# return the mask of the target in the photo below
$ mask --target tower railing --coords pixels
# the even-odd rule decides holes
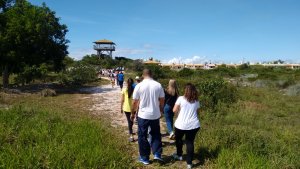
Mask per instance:
[[[115,51],[115,46],[100,46],[94,45],[94,49],[97,50],[104,50],[111,51]]]

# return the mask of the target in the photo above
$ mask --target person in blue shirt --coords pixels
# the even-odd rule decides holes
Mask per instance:
[[[117,79],[119,83],[120,88],[122,89],[123,87],[124,80],[124,76],[123,72],[120,72],[117,77]]]

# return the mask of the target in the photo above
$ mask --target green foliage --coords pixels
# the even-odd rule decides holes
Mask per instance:
[[[189,77],[193,75],[194,73],[194,71],[190,69],[186,68],[184,68],[178,72],[178,76],[181,77]]]
[[[250,65],[246,63],[242,64],[238,67],[240,70],[245,70],[250,68]]]
[[[41,79],[41,80],[45,81],[45,79],[48,73],[48,68],[46,64],[42,64],[38,67],[34,65],[32,66],[25,66],[23,72],[18,74],[17,78],[16,76],[15,78],[15,82],[18,84],[23,84],[21,85],[27,84],[37,79]]]
[[[71,80],[71,83],[80,85],[83,84],[96,81],[97,79],[97,75],[95,67],[91,66],[92,65],[87,65],[78,63],[73,67],[69,68],[71,69],[67,71],[67,74]]]
[[[214,80],[209,80],[201,82],[197,84],[199,92],[200,92],[200,99],[206,109],[216,110],[218,104],[221,102],[226,104],[229,105],[236,102],[238,97],[238,95],[236,87],[228,83],[221,79],[216,79]]]
[[[216,67],[218,68],[212,70],[212,71],[217,72],[219,76],[224,77],[236,77],[240,74],[238,74],[238,70],[235,68],[231,68],[233,67],[228,68],[223,66],[219,67]]]
[[[67,46],[68,40],[65,39],[65,36],[68,31],[66,25],[60,24],[59,18],[55,16],[55,12],[51,11],[44,3],[41,7],[35,6],[24,0],[17,1],[13,6],[6,10],[2,15],[6,18],[0,33],[0,51],[1,49],[0,66],[1,69],[8,67],[9,69],[7,73],[18,73],[22,72],[25,66],[30,67],[34,65],[38,66],[42,63],[46,63],[51,66],[56,72],[64,67],[62,62],[67,53]],[[8,79],[8,76],[4,77]]]
[[[150,69],[152,71],[153,77],[153,78],[157,80],[159,79],[166,78],[166,75],[161,66],[157,65],[145,65],[145,68]]]
[[[1,168],[133,168],[128,152],[128,148],[124,142],[120,142],[118,136],[108,127],[108,123],[100,119],[96,120],[86,117],[77,117],[73,115],[77,113],[69,113],[68,117],[63,117],[61,112],[50,111],[46,109],[38,108],[31,108],[25,107],[16,107],[9,110],[0,109],[0,164]]]
[[[58,73],[57,79],[60,84],[69,85],[72,83],[72,78],[68,76],[67,71],[62,71]]]
[[[68,56],[66,56],[63,61],[63,64],[65,68],[68,68],[74,66],[74,65],[76,62],[74,59]]]

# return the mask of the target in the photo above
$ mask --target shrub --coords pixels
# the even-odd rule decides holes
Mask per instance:
[[[186,68],[183,69],[178,72],[178,77],[189,77],[193,75],[194,73],[194,71],[190,69]]]
[[[30,83],[35,80],[37,79],[41,79],[41,80],[45,81],[48,72],[48,68],[46,64],[44,63],[37,67],[36,65],[30,66],[25,66],[23,72],[18,74],[15,78],[15,82],[18,84],[22,84],[22,85]]]
[[[153,77],[153,78],[157,80],[160,79],[165,78],[166,76],[162,68],[163,67],[161,67],[157,65],[145,65],[145,68],[150,69],[152,71]]]
[[[222,79],[216,79],[214,80],[210,80],[204,81],[200,83],[197,85],[200,92],[200,99],[203,103],[205,108],[213,110],[216,110],[217,105],[221,102],[226,104],[227,105],[231,104],[237,101],[238,95],[236,87],[226,82]]]
[[[67,73],[68,72],[62,71],[58,73],[58,77],[56,78],[58,78],[58,82],[61,84],[63,84],[68,85],[72,83],[72,81],[71,77],[68,76]]]
[[[68,71],[68,75],[70,78],[70,79],[73,84],[83,84],[96,81],[97,77],[97,73],[94,67],[90,65],[77,64]]]

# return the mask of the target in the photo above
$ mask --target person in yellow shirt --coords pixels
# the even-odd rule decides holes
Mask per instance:
[[[121,104],[121,113],[123,113],[124,112],[126,116],[128,124],[129,134],[130,135],[129,140],[131,142],[135,141],[134,140],[132,126],[133,128],[133,121],[131,120],[132,108],[132,96],[134,88],[133,85],[134,82],[132,78],[129,78],[127,81],[127,87],[122,89]]]

